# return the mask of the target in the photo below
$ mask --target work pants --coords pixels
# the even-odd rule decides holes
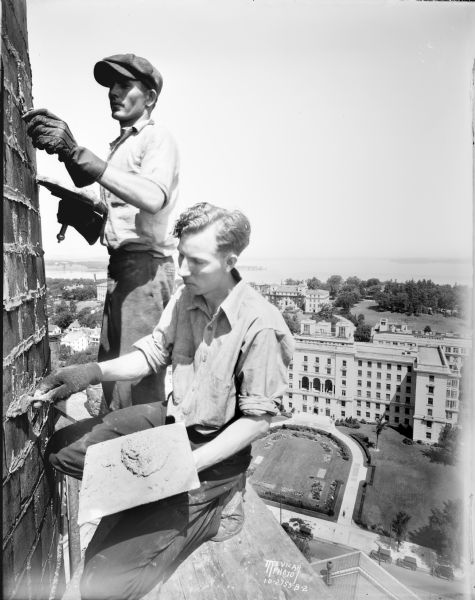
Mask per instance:
[[[250,446],[235,455],[199,473],[201,485],[198,489],[124,511],[102,519],[86,551],[84,570],[80,585],[82,600],[138,600],[170,576],[182,561],[198,547],[217,533],[223,506],[236,489],[241,486],[244,474],[250,462]],[[104,416],[85,420],[64,428],[54,434],[46,450],[46,459],[57,471],[81,479],[86,451],[90,445],[160,425],[162,420],[161,408],[156,403],[135,406],[112,412]],[[198,433],[193,428],[187,428],[192,451],[211,439]]]
[[[132,344],[144,336],[152,332],[173,292],[175,272],[174,263],[172,257],[156,258],[146,252],[119,251],[111,252],[108,270],[107,292],[105,301],[98,360],[103,361],[114,359],[133,350]],[[163,408],[163,423],[166,415],[165,374],[167,369],[163,368],[137,382],[125,381],[102,383],[106,405],[112,410],[143,403],[160,402]]]

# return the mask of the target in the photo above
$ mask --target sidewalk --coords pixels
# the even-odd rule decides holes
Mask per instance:
[[[337,521],[335,522],[305,515],[286,509],[282,507],[282,521],[288,521],[292,518],[302,518],[311,528],[313,537],[323,540],[340,544],[363,551],[367,554],[381,546],[386,548],[390,547],[388,538],[359,527],[353,522],[352,518],[360,481],[365,481],[368,468],[364,466],[364,455],[358,444],[352,438],[337,430],[331,418],[322,416],[299,414],[284,421],[280,420],[272,423],[271,427],[276,428],[285,423],[310,427],[314,427],[319,430],[328,432],[345,443],[352,455],[352,463]],[[402,542],[399,551],[391,547],[393,562],[405,556],[414,556],[422,570],[430,571],[430,558],[432,553],[430,549],[407,542]],[[273,513],[275,518],[279,520],[280,508],[267,505],[268,509]]]
[[[365,481],[368,469],[364,465],[364,456],[359,446],[353,439],[337,430],[332,420],[328,417],[299,414],[287,420],[272,423],[271,428],[280,427],[283,423],[313,427],[319,430],[331,433],[334,437],[339,439],[347,446],[351,453],[352,457],[350,472],[347,480],[340,510],[337,521],[339,524],[352,525],[352,517],[358,491],[359,481]]]

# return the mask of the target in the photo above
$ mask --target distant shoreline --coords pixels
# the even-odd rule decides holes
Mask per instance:
[[[460,284],[472,287],[473,283],[472,267],[470,259],[438,258],[431,259],[425,258],[412,259],[406,258],[345,258],[321,259],[309,257],[256,259],[243,256],[243,264],[237,264],[237,268],[241,271],[246,280],[259,284],[276,284],[283,283],[285,279],[304,280],[315,277],[325,282],[331,275],[340,275],[345,279],[351,276],[356,276],[361,279],[378,278],[381,282],[388,281],[405,282],[411,280],[430,280],[439,285],[449,285]],[[84,278],[105,277],[107,270],[107,258],[100,260],[76,259],[45,259],[46,276],[54,278]]]

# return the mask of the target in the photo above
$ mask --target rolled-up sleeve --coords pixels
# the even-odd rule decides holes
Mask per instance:
[[[179,158],[176,144],[172,136],[166,130],[160,129],[158,133],[150,137],[147,141],[146,151],[144,153],[141,165],[141,176],[157,184],[162,190],[165,195],[167,201],[169,200],[170,192],[174,185],[178,176],[179,164]]]
[[[276,415],[279,411],[277,407],[281,400],[287,388],[288,375],[287,368],[291,360],[294,347],[293,338],[289,335],[267,328],[259,331],[254,337],[251,342],[244,350],[238,365],[239,394],[238,401],[240,410],[244,415],[255,416],[266,414]]]
[[[132,345],[143,353],[151,369],[155,372],[161,367],[169,365],[171,361],[171,354],[176,333],[177,319],[177,299],[174,295],[170,300],[163,312],[159,321],[152,333],[138,340]]]

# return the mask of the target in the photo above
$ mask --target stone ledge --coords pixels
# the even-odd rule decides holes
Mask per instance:
[[[158,586],[146,595],[142,600],[260,600],[309,599],[330,600],[334,597],[281,527],[248,483],[245,496],[245,525],[240,534],[222,543],[207,542],[195,551],[164,584]],[[82,563],[70,581],[62,600],[79,600],[79,581],[82,568]]]

